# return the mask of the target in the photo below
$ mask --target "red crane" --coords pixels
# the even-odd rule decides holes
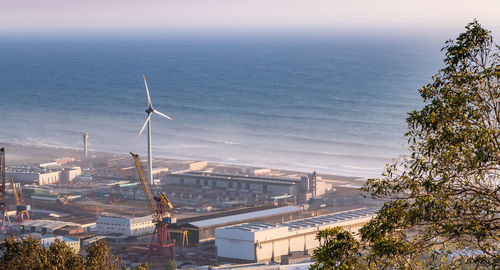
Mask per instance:
[[[153,196],[146,178],[138,155],[133,153],[130,153],[134,159],[135,163],[145,196],[148,207],[153,218],[153,222],[155,226],[153,237],[149,246],[148,262],[150,262],[153,254],[157,255],[159,259],[165,262],[167,258],[174,259],[175,255],[174,244],[167,229],[168,225],[172,223],[172,218],[169,212],[166,212],[174,207],[163,192],[159,192],[158,196]]]

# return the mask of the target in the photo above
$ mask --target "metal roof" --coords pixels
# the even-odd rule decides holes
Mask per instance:
[[[298,211],[302,211],[302,208],[298,206],[285,206],[287,207],[282,207],[253,212],[223,217],[217,218],[198,221],[189,223],[190,224],[197,227],[203,227],[219,225],[236,222],[240,222],[243,223],[250,219],[252,219],[270,216],[281,214],[290,213]]]
[[[147,215],[149,216],[137,217],[115,217],[101,216],[97,219],[96,224],[104,223],[119,224],[128,225],[145,222],[152,222],[153,219],[151,215]]]
[[[278,227],[288,227],[289,231],[301,229],[311,227],[315,227],[342,222],[349,220],[363,218],[373,216],[379,209],[360,208],[331,214],[324,215],[308,218],[286,222],[274,225],[267,223],[247,223],[226,227],[226,229],[238,229],[250,231],[265,230]]]
[[[166,177],[179,176],[192,177],[209,179],[220,180],[243,181],[249,181],[269,183],[290,185],[299,184],[301,181],[301,179],[294,178],[274,177],[251,176],[247,175],[223,174],[194,171],[193,171],[183,173],[179,173],[166,176]]]
[[[80,224],[69,222],[58,221],[50,220],[29,220],[19,224],[23,226],[39,227],[54,230],[67,226],[80,226]]]

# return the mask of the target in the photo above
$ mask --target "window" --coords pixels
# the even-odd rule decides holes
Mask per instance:
[[[239,181],[237,184],[237,188],[240,189],[241,189],[241,183]]]
[[[200,185],[200,180],[198,179],[196,179],[196,185]]]
[[[233,188],[233,182],[229,182],[229,188]]]
[[[264,184],[263,187],[263,191],[266,192],[268,191],[268,186]]]
[[[208,180],[206,178],[204,181],[204,185],[207,186],[208,186]]]
[[[245,184],[246,188],[246,189],[250,189],[250,184],[248,183]]]
[[[184,178],[180,178],[180,184],[184,184]]]

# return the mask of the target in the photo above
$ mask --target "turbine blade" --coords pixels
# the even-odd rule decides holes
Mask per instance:
[[[149,91],[148,88],[148,87],[145,75],[143,74],[142,76],[144,80],[145,87],[147,92],[148,104],[149,107],[152,107],[152,104]]]
[[[140,137],[146,126],[149,122],[150,121],[151,113],[148,115],[148,117],[139,133],[137,136],[138,137]]]
[[[160,112],[156,110],[153,110],[153,112],[170,120],[173,120],[173,118]]]

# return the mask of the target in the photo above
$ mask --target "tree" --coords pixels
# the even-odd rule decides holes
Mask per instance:
[[[175,261],[176,260],[170,259],[172,260],[168,260],[165,268],[167,270],[173,270],[177,269],[177,265]]]
[[[26,269],[26,266],[30,266],[34,269],[42,269],[42,266],[45,265],[46,259],[44,255],[42,247],[39,240],[35,239],[30,236],[26,239],[22,241],[17,241],[12,237],[6,238],[4,242],[0,244],[0,251],[1,255],[0,260],[0,269]]]
[[[314,250],[313,256],[317,261],[310,267],[313,269],[351,269],[358,265],[356,261],[358,256],[359,243],[355,239],[352,234],[339,227],[335,227],[319,231],[317,234],[316,239],[320,241],[321,248]],[[340,261],[335,258],[344,258]]]
[[[446,54],[444,61],[445,67],[436,74],[431,82],[419,89],[425,105],[422,109],[410,112],[407,119],[408,129],[406,134],[410,154],[396,159],[389,165],[380,179],[369,179],[361,190],[374,198],[387,200],[376,216],[360,230],[360,242],[348,244],[352,251],[336,253],[329,245],[322,245],[314,255],[318,262],[325,262],[324,256],[318,256],[327,252],[338,265],[353,269],[374,268],[384,269],[389,268],[403,269],[432,268],[453,269],[463,267],[500,268],[500,69],[499,47],[494,45],[491,34],[475,20],[466,26],[466,31],[453,40],[447,41],[443,50]],[[345,245],[352,240],[347,237],[336,240]],[[334,239],[344,232],[339,231],[327,236]],[[355,260],[348,254],[356,252]],[[317,268],[315,269],[331,269],[336,267]]]
[[[88,255],[84,258],[78,254],[71,248],[63,242],[56,239],[55,242],[46,248],[42,247],[40,240],[30,236],[25,239],[16,239],[13,237],[6,238],[4,242],[0,243],[0,269],[73,269],[77,270],[84,269],[118,269],[118,261],[116,257],[111,254],[109,249],[104,242],[99,241],[87,248]]]
[[[84,270],[84,259],[78,254],[70,247],[63,242],[58,239],[47,248],[41,249],[41,253],[45,256],[42,257],[47,259],[44,262],[44,269],[67,269]]]
[[[86,247],[87,254],[85,264],[86,269],[98,270],[103,269],[118,269],[119,266],[118,262],[118,258],[111,253],[111,249],[107,246],[105,242],[97,241],[90,245]]]

